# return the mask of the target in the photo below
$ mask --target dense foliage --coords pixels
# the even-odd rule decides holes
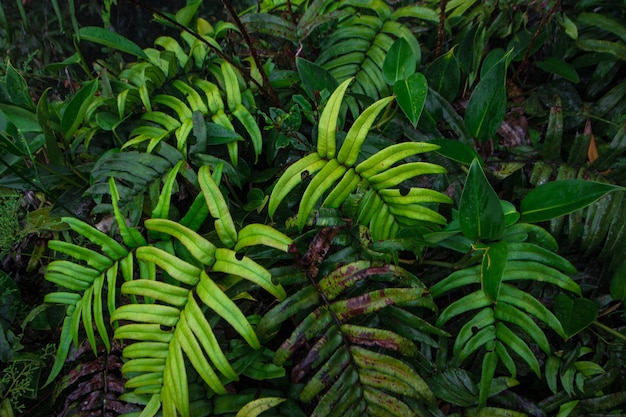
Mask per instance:
[[[0,6],[1,42],[8,55],[0,63],[0,291],[1,416],[353,416],[597,416],[626,414],[625,312],[626,286],[626,77],[626,9],[617,2],[524,2],[331,0],[242,2],[190,0],[176,8],[132,1],[51,2],[41,7],[20,0]],[[125,10],[152,14],[155,22],[130,25]],[[30,46],[19,34],[46,33]]]

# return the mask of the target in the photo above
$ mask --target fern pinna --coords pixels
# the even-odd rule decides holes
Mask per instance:
[[[209,412],[211,407],[207,394],[199,393],[192,383],[198,377],[209,389],[209,393],[226,394],[225,385],[245,374],[247,365],[236,361],[237,357],[227,351],[226,340],[217,339],[215,328],[228,329],[253,349],[260,349],[260,343],[253,327],[235,299],[251,297],[246,290],[261,288],[279,300],[286,298],[285,290],[272,282],[270,273],[252,259],[236,252],[259,243],[285,252],[292,239],[266,225],[250,224],[237,231],[229,212],[228,206],[208,168],[201,167],[198,178],[206,210],[193,205],[183,224],[163,218],[151,218],[144,225],[156,242],[148,243],[138,230],[127,226],[117,204],[118,195],[114,180],[110,180],[113,206],[123,240],[122,244],[83,222],[72,218],[64,219],[71,227],[103,252],[60,241],[51,242],[50,247],[75,259],[53,261],[45,276],[64,290],[48,294],[46,302],[68,305],[56,361],[48,383],[59,373],[72,343],[78,344],[81,323],[95,352],[97,343],[94,325],[102,341],[109,347],[109,326],[104,320],[107,309],[115,328],[114,337],[129,342],[122,352],[127,360],[122,369],[127,382],[125,400],[146,405],[142,415],[153,416],[161,409],[164,416],[190,416],[192,409],[199,407]],[[196,232],[209,213],[214,219],[214,229],[220,244],[215,245]],[[118,277],[124,280],[120,288],[126,302],[119,306]],[[251,284],[242,286],[243,280]]]

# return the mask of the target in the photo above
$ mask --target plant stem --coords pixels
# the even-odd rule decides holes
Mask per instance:
[[[596,321],[593,322],[593,324],[616,338],[620,339],[625,342],[626,342],[626,335],[623,334],[603,324],[596,320]]]

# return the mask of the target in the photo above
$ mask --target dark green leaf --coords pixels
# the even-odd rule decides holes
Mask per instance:
[[[47,88],[40,98],[37,106],[36,113],[37,119],[44,132],[46,140],[46,149],[52,165],[62,165],[63,162],[61,153],[57,141],[50,123],[51,123],[48,99],[48,94],[51,88]]]
[[[400,80],[394,84],[394,94],[396,94],[396,99],[399,105],[414,127],[416,127],[420,116],[423,110],[428,91],[428,87],[426,79],[424,75],[420,73],[416,73],[404,80]]]
[[[543,61],[537,61],[535,64],[541,69],[549,73],[551,73],[561,77],[573,83],[578,83],[580,79],[574,67],[569,64],[560,58],[556,57],[550,57]]]
[[[228,143],[238,141],[244,140],[243,137],[236,132],[215,123],[207,122],[206,125],[207,145],[216,145]]]
[[[626,300],[626,262],[622,262],[622,264],[618,267],[613,276],[610,285],[610,293],[613,298],[618,301],[625,302]]]
[[[457,60],[454,55],[454,48],[445,54],[439,57],[426,69],[425,74],[428,80],[428,84],[446,100],[451,103],[456,97],[460,86],[460,68]]]
[[[80,28],[78,33],[81,40],[85,40],[100,44],[110,48],[142,58],[148,59],[148,58],[142,49],[137,44],[121,35],[101,27],[86,27]]]
[[[505,242],[499,242],[487,247],[483,256],[481,267],[481,285],[486,294],[495,302],[497,299],[500,288],[508,254],[508,248]]]
[[[478,160],[474,160],[471,165],[459,204],[459,221],[461,230],[465,236],[471,239],[491,239],[499,237],[505,228],[505,219],[500,200],[488,181],[482,169]]]
[[[30,110],[34,110],[35,106],[29,94],[29,90],[25,80],[8,61],[6,68],[6,76],[5,80],[7,92],[11,100],[11,104]]]
[[[330,73],[320,66],[314,63],[301,58],[297,58],[296,63],[299,75],[305,89],[311,98],[315,98],[316,94],[324,90],[331,92],[337,88],[338,84],[334,77]]]
[[[544,160],[552,160],[559,159],[562,145],[563,133],[563,110],[561,104],[561,99],[557,95],[556,100],[556,106],[551,107],[548,125],[541,154]]]
[[[465,115],[465,124],[470,134],[477,140],[482,142],[490,140],[495,134],[502,123],[506,109],[506,93],[505,82],[506,66],[505,64],[506,58],[503,58],[490,69],[480,81],[473,92],[468,103]]]
[[[74,96],[70,101],[62,115],[61,127],[64,137],[69,140],[83,121],[84,116],[98,88],[98,80],[94,80],[86,83]]]
[[[581,13],[577,18],[578,23],[584,23],[582,24],[592,25],[604,30],[611,32],[619,36],[622,40],[622,41],[626,42],[626,28],[623,23],[621,23],[612,19],[607,15],[596,13]]]
[[[392,85],[396,84],[398,81],[405,80],[415,73],[417,63],[416,58],[407,40],[403,38],[398,38],[393,44],[389,50],[384,60],[382,70],[384,79],[387,84]]]
[[[522,221],[527,222],[539,222],[548,220],[574,212],[591,204],[610,192],[618,190],[626,190],[626,188],[614,185],[582,180],[563,180],[550,182],[540,186],[531,191],[521,202],[521,207]]]
[[[468,166],[469,166],[476,158],[482,167],[484,163],[481,157],[474,149],[467,145],[456,140],[442,138],[438,138],[427,141],[440,146],[435,152],[449,159]]]
[[[566,336],[569,338],[583,330],[591,324],[596,319],[598,312],[598,307],[594,301],[582,298],[573,299],[564,294],[560,294],[555,297],[553,306],[555,315],[561,323]]]

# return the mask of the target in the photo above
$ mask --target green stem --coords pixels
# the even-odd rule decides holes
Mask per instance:
[[[626,335],[623,334],[603,324],[596,320],[596,321],[593,322],[593,324],[616,338],[620,339],[625,342],[626,342]]]

